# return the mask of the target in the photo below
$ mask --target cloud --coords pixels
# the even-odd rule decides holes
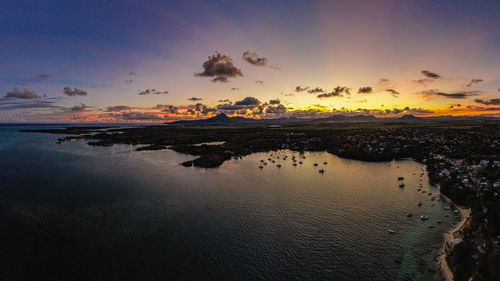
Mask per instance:
[[[394,89],[386,89],[386,91],[390,93],[393,97],[398,97],[396,96],[400,95],[400,93]]]
[[[13,88],[13,90],[9,92],[8,91],[4,98],[26,99],[36,99],[41,97],[37,95],[34,90],[28,88],[24,88],[24,89],[22,92],[18,89],[17,88]]]
[[[283,69],[279,67],[274,65],[269,65],[271,66],[267,66],[272,69],[281,71]]]
[[[361,100],[354,101],[357,103],[365,103],[368,101],[365,99]]]
[[[195,73],[194,76],[205,77],[213,77],[212,82],[229,82],[229,78],[234,78],[239,76],[243,76],[241,70],[235,67],[232,58],[226,55],[222,55],[217,51],[216,54],[207,58],[209,59],[202,64],[203,72],[199,73]]]
[[[50,74],[40,74],[40,75],[35,77],[23,80],[22,80],[21,84],[23,85],[27,85],[29,83],[43,82],[49,80],[53,78],[54,77]]]
[[[276,106],[270,106],[266,108],[265,112],[268,114],[281,114],[286,112],[287,110],[287,109],[284,105],[280,104]]]
[[[190,97],[192,98],[187,99],[194,102],[202,100],[202,98],[194,97]]]
[[[130,79],[128,79],[123,82],[125,83],[131,83],[135,81],[131,79]]]
[[[484,79],[471,79],[471,80],[466,86],[466,87],[470,87],[474,84],[476,84],[484,81],[482,80]]]
[[[269,102],[269,104],[274,105],[279,104],[282,102],[278,99],[271,99]]]
[[[425,70],[421,71],[421,73],[425,76],[429,78],[436,79],[441,78],[441,76],[439,74],[435,73]]]
[[[225,103],[227,103],[231,101],[228,99],[220,99],[222,100],[218,100],[218,102]]]
[[[129,72],[129,76],[138,76],[138,74],[134,72]]]
[[[500,99],[493,99],[487,100],[479,99],[475,99],[475,102],[478,103],[485,105],[500,105]]]
[[[5,111],[21,109],[55,109],[61,107],[54,104],[59,100],[55,98],[49,98],[47,99],[7,99],[0,102],[0,110]]]
[[[482,92],[478,91],[466,91],[462,92],[450,93],[439,92],[438,90],[432,89],[431,90],[421,91],[416,93],[416,94],[421,95],[427,98],[427,100],[431,100],[432,98],[436,96],[440,96],[453,99],[465,99],[472,96],[476,96],[480,94]]]
[[[252,106],[258,106],[261,102],[257,99],[254,97],[247,97],[243,99],[243,100],[235,102],[235,105]]]
[[[350,95],[350,88],[337,86],[334,90],[330,92],[326,92],[317,96],[317,98],[321,98],[338,97],[343,97],[344,95],[345,94]]]
[[[414,80],[412,80],[412,82],[423,86],[427,86],[434,81],[434,80],[426,78],[422,79]]]
[[[105,111],[108,112],[112,112],[121,111],[137,109],[135,107],[131,107],[123,105],[120,105],[116,106],[111,106],[107,107]]]
[[[301,92],[305,91],[309,89],[309,87],[303,87],[299,85],[300,86],[296,86],[295,91],[297,92]]]
[[[149,113],[135,112],[122,112],[124,113],[115,114],[112,116],[117,117],[120,119],[126,120],[145,121],[158,121],[163,120],[165,119],[161,116]]]
[[[243,53],[242,58],[249,63],[255,66],[266,66],[268,59],[264,57],[258,57],[258,55],[256,53],[248,51],[247,51]]]
[[[236,88],[235,87],[231,88],[232,91],[236,91],[240,90],[240,88]]]
[[[82,103],[78,104],[80,105],[76,105],[70,108],[71,111],[83,111],[87,109],[88,107],[88,106]]]
[[[295,96],[295,94],[293,93],[286,93],[288,94],[284,94],[284,96]]]
[[[64,87],[63,89],[63,93],[69,96],[86,96],[87,94],[87,92],[81,89],[76,88],[72,89],[69,87]]]
[[[390,82],[390,80],[386,78],[381,78],[378,80],[378,84],[386,84]]]
[[[448,107],[448,108],[452,109],[456,107],[460,107],[463,105],[459,104],[453,104]]]
[[[254,82],[257,84],[261,84],[261,85],[265,82],[261,80],[258,80]]]
[[[358,93],[368,94],[373,92],[373,91],[372,87],[367,86],[365,87],[360,87],[358,91]]]
[[[146,90],[139,92],[138,95],[148,95],[150,94],[155,95],[168,94],[168,91],[161,91],[154,89],[146,89]]]
[[[165,105],[157,104],[153,109],[161,110],[163,112],[167,113],[174,114],[178,113],[179,108],[173,105]]]
[[[324,91],[322,88],[318,87],[310,89],[306,92],[311,93],[323,93]]]
[[[259,100],[254,97],[247,97],[243,99],[243,100],[235,102],[234,104],[229,102],[230,103],[221,104],[217,105],[217,109],[228,111],[246,109],[253,109],[259,106],[261,103]]]

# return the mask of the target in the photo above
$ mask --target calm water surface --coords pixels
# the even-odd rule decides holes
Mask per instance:
[[[58,135],[19,133],[20,127],[0,126],[0,199],[1,205],[0,256],[4,269],[3,276],[10,280],[163,280],[167,279],[204,280],[431,280],[440,278],[439,268],[434,261],[443,242],[443,233],[449,231],[453,216],[451,212],[443,210],[447,203],[430,200],[429,192],[438,196],[437,188],[429,185],[424,166],[413,161],[373,163],[342,159],[327,153],[304,153],[303,165],[292,166],[291,155],[303,156],[289,151],[254,154],[241,159],[228,161],[216,169],[185,168],[178,164],[194,157],[167,150],[135,152],[133,146],[91,147],[82,142],[55,144]],[[260,159],[274,158],[277,162],[258,169]],[[398,188],[400,175],[404,177],[405,188]],[[423,213],[431,218],[425,223],[418,218]],[[426,193],[417,192],[421,182]],[[408,212],[415,214],[411,219],[407,217]],[[389,234],[388,229],[394,230],[397,234]],[[416,207],[421,200],[423,207]],[[323,167],[324,175],[318,172]]]

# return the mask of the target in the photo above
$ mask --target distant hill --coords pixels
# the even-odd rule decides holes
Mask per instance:
[[[401,117],[398,119],[405,120],[417,120],[422,119],[413,115],[405,115]]]

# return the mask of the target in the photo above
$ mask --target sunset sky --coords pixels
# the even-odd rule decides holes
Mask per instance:
[[[205,118],[221,113],[259,118],[328,116],[334,114],[371,114],[382,117],[400,116],[406,114],[421,116],[446,115],[475,115],[500,116],[500,1],[414,1],[268,1],[20,1],[1,1],[0,20],[0,122],[163,122],[182,119]]]

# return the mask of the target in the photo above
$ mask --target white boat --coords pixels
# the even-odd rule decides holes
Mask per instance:
[[[391,234],[395,234],[395,231],[394,231],[390,229],[388,229],[388,232]]]

